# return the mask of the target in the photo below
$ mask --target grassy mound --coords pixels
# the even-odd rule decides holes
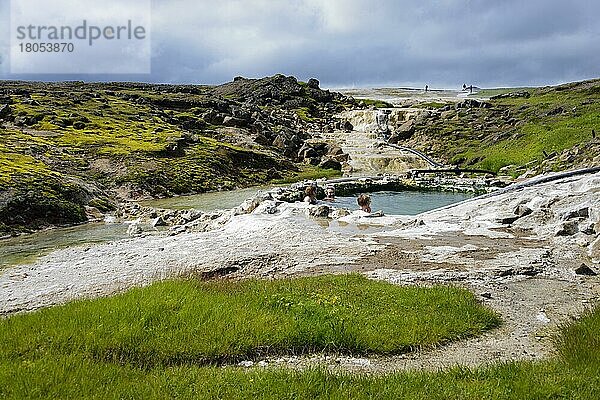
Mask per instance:
[[[498,320],[494,313],[480,306],[468,291],[449,287],[423,288],[402,288],[353,275],[268,282],[254,281],[239,283],[204,283],[193,281],[160,283],[147,288],[133,290],[117,297],[77,302],[27,315],[16,316],[1,323],[0,330],[2,354],[17,361],[25,353],[29,359],[78,354],[96,361],[123,363],[141,367],[220,363],[258,355],[328,351],[351,353],[401,353],[420,346],[429,346],[476,334],[498,325]]]
[[[328,121],[336,109],[351,106],[351,99],[316,89],[305,90],[299,85],[283,86],[277,77],[253,81],[236,82],[234,86],[247,90],[254,85],[267,85],[285,97],[286,102],[269,104],[270,91],[262,92],[262,98],[248,98],[249,103],[223,97],[215,87],[111,83],[85,83],[0,82],[0,234],[24,232],[54,225],[66,225],[86,221],[85,206],[97,207],[98,203],[106,204],[122,198],[165,197],[247,187],[280,179],[294,180],[298,175],[311,174],[319,176],[339,175],[339,171],[325,170],[302,163],[296,156],[306,136],[308,122],[317,124]],[[294,108],[304,106],[301,120],[296,124]],[[280,134],[291,140],[274,142]],[[9,218],[18,213],[19,218]]]
[[[443,372],[407,372],[376,376],[337,374],[324,370],[295,371],[274,369],[248,370],[191,364],[148,365],[144,368],[127,356],[134,354],[156,361],[163,355],[200,353],[211,347],[216,355],[243,354],[242,348],[250,343],[260,344],[261,348],[249,346],[251,353],[275,351],[276,347],[262,347],[269,343],[305,343],[307,351],[310,347],[349,349],[362,341],[373,351],[399,351],[409,342],[425,344],[441,334],[458,335],[473,333],[498,323],[496,317],[476,304],[471,295],[459,289],[445,288],[403,288],[366,280],[356,276],[302,279],[291,281],[204,284],[189,282],[167,282],[112,298],[80,302],[6,319],[0,323],[0,398],[141,398],[232,399],[236,398],[285,399],[555,399],[595,399],[600,397],[600,308],[588,313],[578,321],[565,326],[557,337],[557,357],[550,361],[509,363],[475,369],[457,368]],[[105,350],[118,347],[129,350],[118,358],[99,359]],[[354,324],[356,336],[348,342]]]
[[[464,399],[596,399],[600,397],[600,336],[597,332],[600,325],[600,309],[595,309],[579,321],[564,327],[557,340],[558,357],[553,360],[535,363],[509,363],[475,369],[457,368],[443,372],[407,372],[376,376],[336,374],[323,370],[296,371],[272,369],[247,371],[234,368],[223,369],[216,367],[181,366],[141,369],[131,365],[101,362],[77,353],[65,354],[54,353],[40,356],[45,347],[38,342],[39,348],[22,347],[3,354],[0,363],[0,395],[4,398],[100,398],[104,399],[131,398],[242,399],[249,398],[272,399]],[[22,332],[29,337],[34,333]]]

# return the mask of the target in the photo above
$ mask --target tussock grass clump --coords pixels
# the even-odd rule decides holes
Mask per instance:
[[[473,295],[462,289],[447,287],[422,288],[416,287],[399,287],[351,275],[276,281],[221,282],[177,281],[159,283],[146,288],[135,289],[116,297],[81,301],[7,319],[0,324],[0,349],[4,357],[12,360],[78,355],[90,360],[130,365],[143,368],[159,366],[217,364],[236,361],[242,358],[276,354],[297,354],[320,351],[360,354],[393,354],[405,352],[418,347],[435,345],[460,338],[475,335],[498,325],[499,321],[494,313],[478,304]]]

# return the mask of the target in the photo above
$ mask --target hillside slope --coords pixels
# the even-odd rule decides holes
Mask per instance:
[[[238,78],[231,83],[216,87],[189,85],[164,85],[125,83],[87,84],[79,82],[52,83],[0,82],[0,232],[22,231],[51,225],[84,222],[89,216],[113,208],[119,199],[166,196],[236,188],[307,173],[332,174],[318,169],[317,164],[328,160],[325,149],[307,164],[299,153],[310,131],[334,124],[333,114],[354,105],[354,99],[319,89],[317,80],[302,84],[292,77],[277,75],[257,80]]]
[[[600,165],[600,79],[550,87],[502,91],[488,101],[467,99],[457,104],[438,104],[417,118],[409,130],[405,129],[397,135],[399,142],[430,154],[448,163],[465,167],[472,166],[519,175],[527,171],[531,174],[567,169],[579,166]],[[592,131],[598,132],[595,138]]]

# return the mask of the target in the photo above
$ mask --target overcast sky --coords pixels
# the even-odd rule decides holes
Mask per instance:
[[[541,85],[600,77],[600,0],[442,0],[438,1],[404,0],[152,0],[152,72],[148,75],[10,75],[8,69],[9,23],[0,25],[0,79],[21,78],[43,80],[71,79],[92,80],[128,80],[179,83],[219,83],[229,81],[235,76],[259,77],[279,73],[294,75],[303,80],[316,76],[326,87],[406,86],[458,87],[465,83],[483,87]],[[8,0],[0,0],[0,17],[7,21]]]

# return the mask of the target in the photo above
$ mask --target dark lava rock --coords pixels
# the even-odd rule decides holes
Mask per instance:
[[[520,91],[516,92],[513,92],[492,96],[491,99],[495,99],[514,98],[528,98],[530,97],[530,93],[526,91]]]
[[[532,277],[538,275],[541,271],[537,268],[533,266],[526,266],[519,268],[514,268],[516,269],[511,268],[501,271],[499,274],[500,277],[516,276],[520,275]]]
[[[354,126],[348,121],[345,121],[342,125],[342,129],[346,132],[348,133],[353,131],[354,130]]]
[[[265,136],[261,134],[259,134],[254,138],[254,142],[261,145],[266,146],[267,146],[271,145],[271,141]]]
[[[305,145],[299,150],[298,154],[298,158],[303,160],[308,158],[319,157],[319,155],[315,149],[307,145]]]
[[[513,223],[518,219],[521,217],[518,215],[511,214],[507,214],[505,215],[500,215],[496,218],[496,222],[497,222],[501,224],[509,225]]]
[[[569,212],[564,216],[564,220],[569,220],[579,218],[588,218],[589,216],[589,207],[585,207],[573,210]]]
[[[319,80],[318,80],[314,78],[310,78],[307,84],[309,88],[318,89],[320,89],[320,84]]]
[[[0,119],[3,119],[11,114],[11,109],[9,105],[7,104],[5,104],[0,106]]]
[[[582,264],[581,266],[575,269],[575,273],[578,275],[589,276],[597,276],[597,273],[585,264]]]
[[[342,164],[338,161],[334,159],[328,158],[324,159],[319,165],[320,168],[327,169],[331,169],[340,171],[342,168]]]
[[[519,218],[527,216],[533,213],[533,210],[527,206],[523,204],[520,205],[515,208],[514,213],[514,214],[518,216]]]
[[[578,221],[574,220],[570,221],[568,221],[563,223],[556,233],[555,237],[556,236],[571,236],[576,234],[579,230],[578,225]]]

